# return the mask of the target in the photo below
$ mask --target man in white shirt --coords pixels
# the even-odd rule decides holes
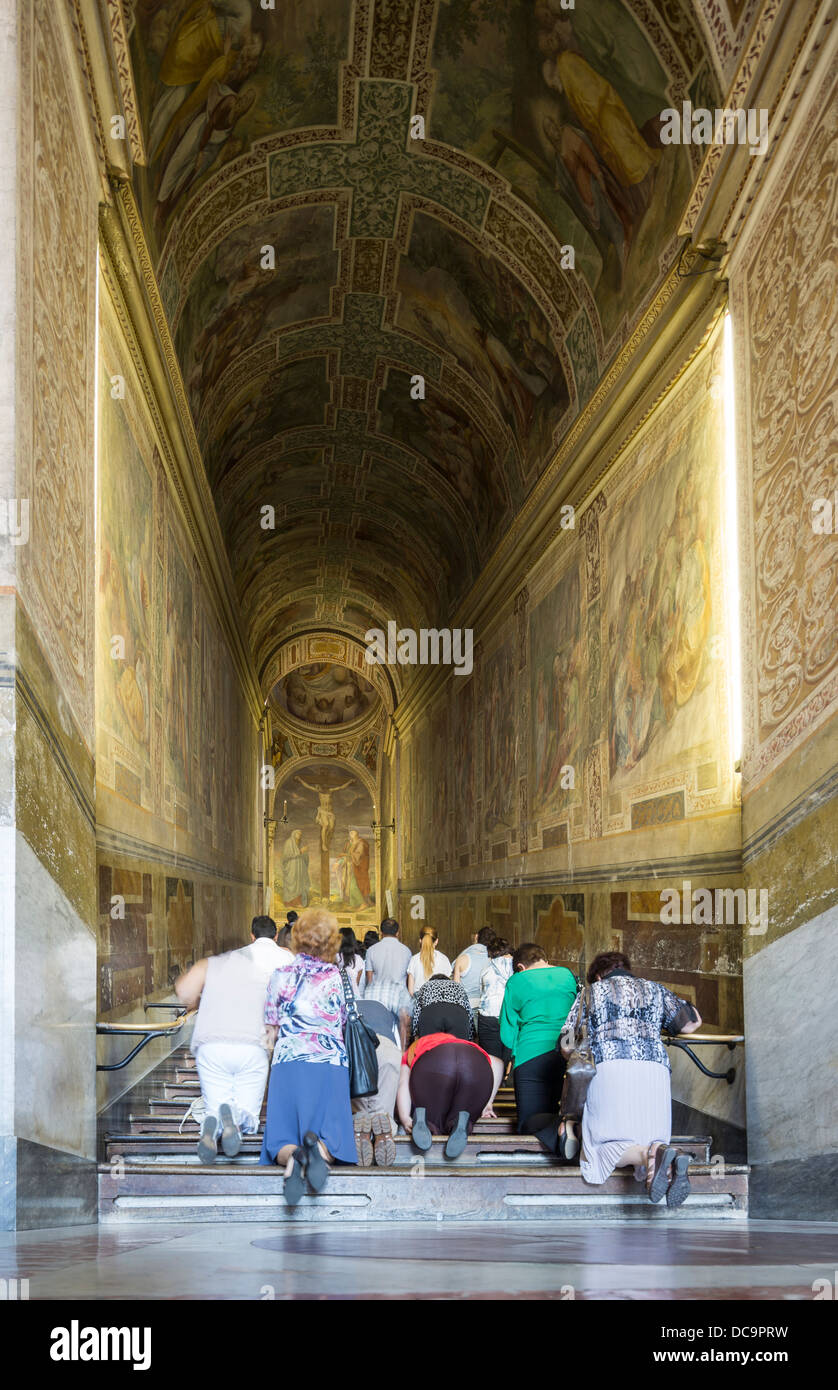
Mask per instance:
[[[199,1007],[190,1047],[196,1059],[205,1111],[198,1148],[199,1159],[205,1163],[215,1162],[219,1134],[224,1154],[231,1158],[240,1152],[242,1135],[257,1132],[269,1066],[269,1056],[265,1042],[264,1011],[268,984],[274,971],[292,964],[293,953],[276,945],[276,924],[268,915],[253,918],[250,945],[218,956],[201,959],[175,982],[175,993],[188,1008]]]

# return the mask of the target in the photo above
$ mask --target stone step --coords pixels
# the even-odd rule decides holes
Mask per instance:
[[[181,1099],[152,1099],[147,1102],[147,1109],[143,1110],[138,1108],[128,1116],[129,1126],[132,1132],[148,1132],[157,1131],[166,1134],[178,1128],[189,1105]],[[504,1134],[517,1132],[517,1125],[514,1113],[494,1120],[478,1120],[476,1128],[482,1133],[495,1133]],[[265,1105],[260,1113],[263,1124],[265,1116]],[[185,1130],[194,1123],[190,1120],[186,1122]]]
[[[584,1184],[578,1169],[563,1166],[525,1169],[510,1166],[448,1165],[443,1172],[427,1163],[420,1175],[401,1169],[365,1169],[342,1167],[331,1174],[325,1193],[305,1195],[297,1207],[288,1208],[282,1195],[283,1176],[275,1169],[247,1163],[201,1167],[192,1163],[126,1164],[122,1172],[103,1165],[99,1174],[100,1218],[104,1223],[211,1221],[240,1222],[374,1221],[605,1220],[675,1221],[741,1219],[747,1215],[748,1169],[730,1166],[722,1173],[700,1163],[691,1168],[692,1193],[682,1208],[671,1211],[663,1203],[653,1206],[630,1176],[614,1175],[597,1188]]]
[[[106,1154],[108,1161],[120,1156],[129,1161],[143,1161],[150,1157],[155,1161],[182,1156],[198,1161],[196,1151],[197,1127],[186,1126],[181,1134],[174,1127],[168,1131],[134,1132],[107,1135]],[[506,1161],[531,1163],[535,1160],[550,1166],[559,1162],[545,1152],[534,1136],[514,1134],[488,1134],[477,1130],[467,1140],[466,1150],[457,1162],[466,1163],[478,1157],[481,1162]],[[696,1136],[677,1136],[671,1142],[676,1151],[688,1153],[697,1162],[708,1163],[710,1159],[710,1138]],[[400,1132],[396,1137],[397,1164],[414,1165],[420,1155],[409,1137]],[[242,1143],[241,1158],[257,1158],[261,1149],[262,1133],[252,1136],[245,1136]],[[443,1154],[446,1136],[434,1136],[431,1151],[425,1155],[425,1162],[450,1164]],[[219,1161],[230,1162],[219,1155]]]

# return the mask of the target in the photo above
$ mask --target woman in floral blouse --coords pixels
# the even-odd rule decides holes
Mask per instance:
[[[586,1183],[602,1184],[617,1167],[633,1166],[638,1181],[646,1180],[647,1193],[654,1203],[666,1194],[668,1206],[680,1206],[689,1194],[688,1157],[670,1147],[671,1124],[670,1064],[660,1031],[668,1027],[687,1003],[658,982],[634,977],[627,956],[617,952],[598,954],[587,972],[590,1006],[587,1016],[588,1033],[596,1068],[583,1109],[581,1173]],[[584,990],[570,1011],[563,1035],[563,1051],[570,1051],[564,1039],[578,1027],[580,1011],[584,1003]],[[694,1032],[702,1022],[697,1010],[690,1004],[694,1020],[680,1026],[683,1032]]]
[[[340,973],[334,962],[340,939],[337,917],[322,908],[310,908],[302,912],[292,926],[291,945],[295,955],[293,963],[275,971],[269,982],[265,1010],[266,1031],[273,1050],[261,1164],[276,1163],[285,1167],[284,1195],[290,1206],[299,1201],[307,1181],[316,1192],[325,1187],[329,1162],[336,1160],[355,1164],[356,1157],[344,1032],[346,1021],[345,997]]]

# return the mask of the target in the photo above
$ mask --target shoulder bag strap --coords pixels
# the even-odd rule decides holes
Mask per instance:
[[[343,986],[348,1017],[355,1019],[359,1018],[356,1002],[347,971],[342,964],[339,969]]]

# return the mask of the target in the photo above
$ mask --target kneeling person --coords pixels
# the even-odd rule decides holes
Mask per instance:
[[[268,983],[274,971],[293,962],[293,954],[276,945],[276,924],[269,916],[257,916],[252,921],[250,946],[200,960],[177,980],[174,989],[179,999],[190,1008],[199,1006],[191,1044],[197,1067],[205,1109],[198,1149],[199,1158],[205,1163],[215,1162],[219,1134],[225,1156],[233,1157],[240,1151],[242,1134],[254,1134],[258,1129],[270,1058],[265,1046],[264,1010]]]
[[[425,1151],[431,1148],[433,1134],[449,1135],[444,1151],[445,1157],[453,1159],[462,1154],[475,1122],[481,1115],[492,1093],[494,1079],[489,1056],[476,1044],[442,1032],[418,1038],[403,1055],[397,1102],[399,1119],[418,1149]]]

